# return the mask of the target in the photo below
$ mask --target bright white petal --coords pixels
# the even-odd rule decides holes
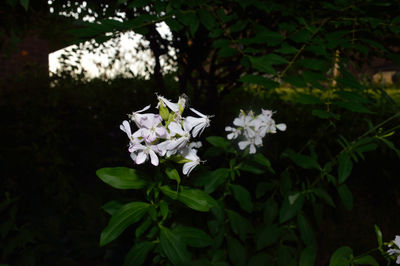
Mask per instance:
[[[238,144],[240,149],[243,150],[249,145],[250,145],[250,141],[240,141]]]
[[[120,129],[126,133],[129,138],[130,138],[132,134],[131,135],[131,130],[130,125],[128,121],[124,120],[122,123],[122,125],[120,125]]]
[[[277,123],[276,128],[277,128],[281,131],[285,131],[287,127],[286,124],[282,123],[278,124]],[[400,238],[399,240],[399,245],[400,243]]]
[[[191,111],[195,113],[199,116],[205,118],[208,116],[201,113],[193,108],[190,108]]]
[[[142,164],[147,158],[147,153],[146,155],[143,151],[139,153],[136,158],[136,164]]]
[[[175,122],[171,122],[168,127],[170,130],[171,131],[181,136],[184,136],[186,132],[185,132],[179,124]]]
[[[140,110],[135,113],[140,113],[145,111],[149,109],[151,105],[149,105]]]
[[[158,166],[159,162],[159,160],[157,156],[153,150],[150,150],[149,152],[150,154],[151,162],[154,166]]]
[[[183,165],[183,169],[182,171],[184,175],[189,175],[192,170],[200,163],[197,162],[188,162]]]
[[[131,157],[133,161],[137,161],[136,160],[137,155],[136,154],[132,152],[130,155],[130,157]]]
[[[195,127],[194,128],[192,132],[193,137],[197,137],[198,134],[200,136],[201,134],[204,130],[206,126],[206,124],[200,124]]]
[[[239,118],[235,118],[233,122],[234,125],[237,126],[243,127],[244,125],[244,120]]]

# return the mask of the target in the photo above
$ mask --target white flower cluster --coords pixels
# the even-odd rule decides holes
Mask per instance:
[[[286,124],[282,123],[276,124],[272,117],[273,112],[270,110],[266,110],[262,109],[262,113],[256,116],[254,114],[252,110],[246,114],[242,109],[239,116],[234,119],[233,123],[237,128],[229,126],[225,127],[225,131],[230,132],[227,136],[229,140],[238,138],[240,135],[244,135],[244,140],[238,143],[240,149],[243,150],[249,146],[249,153],[252,154],[256,153],[256,147],[262,146],[262,139],[269,133],[276,133],[278,128],[281,132],[286,130]]]
[[[389,247],[392,247],[393,245],[394,244],[397,247],[389,249],[387,252],[390,256],[394,256],[393,255],[397,256],[396,263],[396,264],[400,264],[400,236],[398,235],[396,235],[395,240],[393,240],[393,244],[392,244],[389,244]]]
[[[183,168],[183,174],[188,175],[200,163],[200,159],[197,155],[197,148],[201,147],[201,142],[191,142],[191,137],[195,137],[201,134],[205,128],[210,125],[210,117],[199,112],[192,108],[189,109],[200,117],[186,116],[188,117],[182,117],[186,101],[185,97],[180,97],[177,103],[173,103],[162,96],[158,96],[158,104],[159,114],[143,113],[150,108],[150,104],[144,108],[129,115],[131,121],[133,121],[138,128],[137,132],[132,133],[130,124],[126,119],[119,128],[126,133],[130,141],[128,149],[132,158],[136,164],[142,164],[150,157],[151,163],[155,166],[159,165],[159,160],[158,156],[173,157],[179,162],[184,163]]]

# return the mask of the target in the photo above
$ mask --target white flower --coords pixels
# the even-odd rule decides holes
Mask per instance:
[[[266,110],[262,109],[262,113],[256,117],[252,111],[247,114],[242,110],[238,117],[234,119],[233,124],[237,127],[235,128],[229,126],[225,127],[225,132],[231,132],[227,134],[227,139],[235,139],[242,135],[244,136],[244,140],[240,141],[238,144],[240,149],[243,150],[249,147],[249,153],[252,154],[256,153],[256,147],[262,146],[262,138],[266,136],[266,134],[271,133],[276,133],[276,128],[282,131],[286,130],[286,124],[282,123],[276,125],[272,117],[273,112],[270,110]]]
[[[230,141],[230,139],[235,139],[241,134],[241,130],[239,128],[235,128],[228,126],[226,128],[225,126],[225,131],[232,132],[228,134],[227,137]]]
[[[198,165],[200,164],[200,159],[197,155],[197,150],[193,149],[188,149],[186,153],[185,153],[181,155],[186,159],[191,161],[185,163],[182,170],[183,174],[188,175],[189,175],[192,170]]]
[[[140,129],[140,133],[147,143],[151,143],[155,141],[158,137],[165,138],[167,134],[167,131],[164,126],[162,126],[161,122],[163,121],[160,115],[152,115],[154,116],[149,116],[145,117],[140,120],[140,125],[143,127]]]
[[[131,158],[135,160],[136,164],[141,164],[145,162],[148,158],[150,155],[151,162],[154,166],[158,166],[159,162],[159,160],[155,152],[159,153],[158,147],[155,145],[147,145],[145,146],[139,143],[138,143],[131,147]],[[137,154],[135,153],[138,152]]]
[[[192,108],[189,109],[201,117],[196,117],[190,116],[186,117],[183,123],[189,131],[193,129],[192,133],[193,137],[197,137],[198,134],[200,136],[204,129],[210,125],[210,116],[205,115]]]
[[[393,256],[393,255],[397,256],[396,263],[396,264],[400,264],[400,236],[398,235],[397,234],[394,241],[393,239],[393,243],[397,246],[395,249],[390,249],[386,252],[391,256]],[[391,246],[390,244],[389,247]]]
[[[157,108],[159,108],[160,104],[163,104],[163,106],[166,106],[171,110],[176,113],[177,112],[179,111],[179,107],[178,103],[173,103],[169,100],[161,96],[157,96],[157,97],[159,101],[158,106],[157,104]]]
[[[140,127],[139,122],[140,124],[140,120],[145,117],[155,115],[150,113],[143,114],[141,113],[149,109],[151,105],[149,105],[138,111],[134,112],[128,116],[130,117],[132,121],[134,121],[137,126]]]
[[[130,125],[128,121],[124,120],[120,126],[120,129],[127,134],[127,135],[130,140],[132,135]]]
[[[185,147],[188,142],[189,142],[190,136],[189,130],[185,127],[185,123],[183,130],[181,126],[181,125],[175,122],[171,122],[168,126],[168,128],[170,131],[170,135],[173,136],[179,135],[179,137],[172,139],[170,144],[168,145],[168,149],[171,150],[176,150]]]

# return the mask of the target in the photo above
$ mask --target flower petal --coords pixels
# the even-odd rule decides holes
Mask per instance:
[[[154,166],[158,166],[159,162],[159,160],[157,156],[153,150],[150,150],[149,152],[151,160],[151,162]]]
[[[136,158],[136,164],[142,164],[147,158],[147,153],[146,155],[143,151],[139,153]]]

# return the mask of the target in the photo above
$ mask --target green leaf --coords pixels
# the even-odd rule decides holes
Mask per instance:
[[[316,246],[314,245],[310,245],[303,249],[303,250],[300,255],[299,266],[311,266],[315,265],[315,262],[317,253]]]
[[[104,182],[115,188],[120,189],[139,189],[144,188],[147,184],[146,180],[145,180],[140,177],[141,173],[137,170],[124,167],[115,167],[111,168],[102,168],[96,171],[97,176]]]
[[[230,169],[226,168],[219,168],[213,171],[208,171],[203,173],[195,179],[195,184],[204,187],[204,191],[209,194],[210,194],[216,190],[219,186],[223,184],[229,175]]]
[[[224,57],[231,57],[239,53],[238,52],[236,49],[229,47],[225,47],[221,48],[218,52],[218,55],[223,58]]]
[[[238,213],[231,210],[226,209],[226,213],[227,213],[232,231],[239,236],[240,239],[244,242],[248,233],[253,231],[251,223],[246,219],[240,215]]]
[[[162,193],[169,197],[173,199],[178,200],[190,208],[198,211],[207,212],[213,207],[217,205],[217,202],[209,195],[202,190],[186,188],[182,186],[180,188],[180,192],[176,192],[167,186],[163,186],[159,188],[162,192]]]
[[[303,168],[308,169],[316,169],[320,170],[321,168],[317,161],[313,158],[312,157],[297,153],[296,153],[291,150],[287,150],[287,151],[283,153],[283,155],[289,157],[294,163]]]
[[[280,210],[279,219],[280,223],[283,223],[289,220],[295,216],[297,215],[297,214],[301,209],[303,205],[304,201],[304,196],[302,195],[301,194],[293,204],[290,204],[288,197],[286,197],[284,201]]]
[[[262,57],[254,57],[250,56],[248,57],[252,65],[256,70],[267,73],[276,75],[277,73],[275,69],[272,66],[271,62]]]
[[[267,191],[271,191],[276,185],[274,183],[270,182],[260,182],[257,184],[256,191],[256,198],[258,199],[265,195],[265,194]]]
[[[302,104],[323,104],[323,102],[317,97],[313,95],[301,93],[297,95],[296,95],[294,99],[294,102]]]
[[[337,102],[332,103],[340,107],[344,108],[353,112],[362,113],[366,113],[370,114],[374,113],[359,103],[355,102],[335,101]]]
[[[338,160],[338,178],[339,184],[343,183],[349,176],[352,170],[352,162],[350,157],[347,153],[343,152],[339,155]]]
[[[278,249],[278,253],[277,264],[279,266],[296,266],[297,264],[297,263],[290,248],[281,244]]]
[[[218,136],[210,136],[206,138],[207,143],[208,142],[215,147],[221,148],[222,149],[226,151],[226,152],[230,152],[234,151],[232,145],[230,141],[229,141],[225,138]]]
[[[27,11],[29,7],[29,0],[20,0],[21,7],[22,5],[23,7],[26,11]]]
[[[264,226],[264,227],[261,231],[256,234],[256,244],[257,250],[260,250],[273,244],[277,242],[283,232],[282,228],[275,224],[268,224]]]
[[[318,117],[322,119],[326,119],[333,118],[337,120],[341,119],[340,118],[340,115],[334,113],[319,109],[313,109],[312,111],[312,115]]]
[[[352,248],[345,246],[342,247],[338,248],[333,254],[330,259],[329,266],[350,266],[350,261],[353,254]]]
[[[268,265],[272,265],[272,260],[271,256],[266,253],[258,253],[252,257],[247,265],[248,266],[255,266]]]
[[[343,203],[347,210],[352,210],[353,206],[353,196],[351,192],[347,186],[346,184],[341,184],[338,188],[338,193],[340,197],[341,198]]]
[[[366,265],[379,266],[378,262],[371,256],[370,255],[367,255],[360,257],[353,260],[353,262],[357,264]]]
[[[160,246],[163,252],[171,262],[175,265],[185,265],[190,262],[191,256],[182,240],[172,231],[164,226],[160,226]]]
[[[201,9],[197,11],[201,22],[206,28],[207,30],[211,31],[217,24],[214,17],[213,18],[212,12],[211,12],[208,10]]]
[[[241,163],[239,169],[243,171],[252,173],[257,175],[265,173],[265,170],[261,169],[256,166],[249,163]]]
[[[124,261],[124,266],[133,266],[142,265],[145,261],[148,254],[154,247],[154,243],[147,241],[146,241],[134,245],[127,254]]]
[[[135,233],[135,237],[138,238],[146,231],[147,231],[152,224],[152,220],[150,216],[149,216],[136,228]]]
[[[308,41],[311,38],[312,34],[309,30],[304,29],[296,32],[289,37],[292,40],[298,43],[304,43]]]
[[[237,239],[230,237],[227,238],[228,250],[228,255],[233,265],[238,266],[244,266],[246,261],[246,249]]]
[[[322,199],[329,205],[333,207],[335,207],[335,205],[332,198],[326,191],[321,188],[314,188],[316,189],[312,189],[312,192],[318,197]]]
[[[201,230],[197,228],[184,226],[180,226],[173,228],[171,231],[177,236],[187,245],[192,247],[196,247],[200,248],[212,245],[213,241],[211,237],[208,234]]]
[[[300,66],[313,70],[319,71],[324,70],[327,68],[326,62],[322,60],[312,58],[308,58],[306,59],[302,59],[297,62]]]
[[[382,233],[379,227],[375,224],[374,227],[376,233],[378,245],[380,247],[382,247],[383,243],[382,237]]]
[[[100,246],[103,246],[115,239],[129,226],[134,223],[138,222],[148,210],[150,204],[143,202],[132,202],[122,206],[111,218],[106,228],[102,231],[100,239]]]
[[[279,87],[279,83],[278,83],[267,78],[262,76],[256,75],[246,75],[240,78],[240,79],[242,82],[259,85],[263,86],[265,88],[273,89]]]
[[[284,42],[280,48],[274,51],[282,54],[294,54],[299,50],[294,47],[289,45],[285,42]]]
[[[118,201],[112,200],[102,206],[101,208],[110,215],[112,215],[124,205]]]
[[[298,214],[297,218],[297,222],[300,233],[301,238],[306,245],[310,245],[314,243],[315,243],[315,236],[314,232],[312,228],[309,224],[307,220],[302,214]]]
[[[386,145],[396,153],[399,159],[400,159],[400,150],[396,148],[394,144],[390,141],[386,139],[383,137],[381,137],[377,138],[386,144]]]
[[[233,193],[234,198],[236,199],[242,209],[250,213],[253,211],[253,204],[251,200],[251,196],[247,189],[239,185],[231,185],[230,187]]]
[[[160,200],[160,213],[164,221],[167,218],[169,211],[168,203],[166,201],[162,200],[161,202]]]
[[[181,179],[177,170],[173,168],[168,168],[164,171],[171,180],[175,180],[179,186]]]
[[[258,153],[253,156],[254,161],[261,165],[265,166],[271,173],[275,174],[275,172],[273,168],[272,167],[271,163],[268,158],[267,158],[263,155],[260,153]]]
[[[265,203],[263,215],[264,221],[265,224],[269,224],[273,222],[277,216],[278,214],[278,205],[274,200],[270,198]]]

